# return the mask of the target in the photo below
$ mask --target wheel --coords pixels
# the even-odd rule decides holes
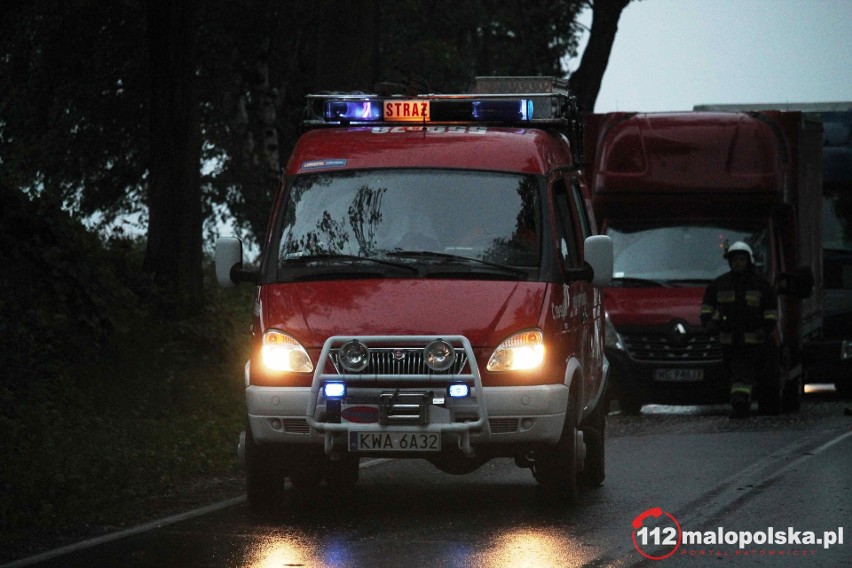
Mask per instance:
[[[845,382],[836,382],[834,383],[836,391],[839,397],[843,399],[847,399],[852,398],[852,382],[847,381]]]
[[[758,406],[758,413],[764,415],[777,415],[781,413],[782,405],[782,396],[781,389],[771,387],[760,389],[757,400]]]
[[[641,409],[643,405],[639,400],[632,395],[627,393],[619,395],[618,404],[623,415],[633,416],[637,416],[641,414]]]
[[[800,376],[793,381],[788,381],[785,386],[782,396],[781,408],[783,412],[798,412],[801,408],[801,399],[803,387],[802,384],[802,377]]]
[[[591,488],[600,486],[605,478],[605,437],[607,406],[602,399],[587,421],[582,425],[583,439],[586,446],[586,455],[578,480],[583,487]]]
[[[643,404],[644,394],[639,387],[631,382],[622,382],[621,384],[609,385],[608,390],[610,400],[616,400],[618,404],[618,408],[623,415],[634,416],[640,415]]]
[[[263,512],[280,503],[283,497],[283,486],[284,478],[282,464],[280,457],[272,447],[256,444],[251,433],[251,429],[247,428],[245,435],[245,457],[247,501],[252,512]]]
[[[350,488],[357,484],[359,477],[359,458],[356,456],[344,455],[338,460],[329,460],[327,465],[326,480],[329,486],[333,488]]]
[[[305,463],[293,468],[288,475],[290,481],[295,488],[302,489],[312,489],[317,487],[322,481],[324,477],[323,467],[321,465],[309,463]]]
[[[570,503],[576,502],[578,492],[578,476],[584,456],[583,434],[578,427],[578,415],[576,397],[572,393],[567,408],[565,422],[561,436],[556,444],[539,449],[535,454],[532,468],[533,476],[546,491]]]
[[[758,387],[757,397],[758,409],[758,414],[769,415],[777,415],[781,413],[783,393],[785,389],[785,385],[788,367],[781,368],[779,365],[778,353],[770,350],[766,360],[766,365],[763,378]],[[784,357],[785,361],[789,360],[789,357]]]

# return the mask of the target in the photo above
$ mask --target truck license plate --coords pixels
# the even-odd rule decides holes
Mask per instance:
[[[349,450],[353,452],[362,451],[407,451],[441,451],[441,436],[437,433],[388,432],[369,432],[349,431]]]
[[[662,382],[698,382],[703,380],[703,369],[688,368],[684,369],[671,368],[669,369],[655,369],[655,380]]]

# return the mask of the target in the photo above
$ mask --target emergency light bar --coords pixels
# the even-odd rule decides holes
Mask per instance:
[[[475,122],[495,124],[542,123],[560,123],[570,118],[576,118],[576,104],[573,98],[561,93],[533,93],[535,94],[418,95],[413,97],[362,95],[308,95],[307,117],[304,123],[308,126],[356,125],[408,123],[468,123]]]

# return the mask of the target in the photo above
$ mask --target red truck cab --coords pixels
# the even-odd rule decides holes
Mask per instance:
[[[588,190],[569,139],[579,140],[579,119],[573,98],[550,91],[531,95],[421,95],[412,97],[367,95],[309,96],[304,132],[292,153],[273,210],[259,270],[243,268],[241,242],[229,237],[217,242],[216,274],[224,287],[245,279],[257,283],[252,332],[252,354],[245,371],[248,426],[239,447],[247,469],[248,500],[254,508],[274,502],[286,478],[295,486],[355,484],[360,457],[425,458],[447,473],[468,473],[493,458],[512,458],[547,488],[573,499],[578,482],[598,485],[604,478],[604,395],[607,371],[600,287],[610,282],[612,263],[610,238],[597,235]]]
[[[700,308],[707,283],[730,269],[723,255],[727,246],[739,240],[751,245],[757,270],[778,286],[780,323],[773,339],[781,354],[778,384],[758,386],[761,411],[798,410],[802,381],[801,346],[820,332],[819,296],[810,294],[812,277],[820,274],[819,213],[819,127],[804,121],[800,113],[753,113],[685,112],[677,113],[613,113],[588,117],[586,131],[594,206],[601,232],[612,238],[614,250],[613,283],[604,296],[608,317],[607,354],[612,366],[611,385],[623,411],[636,414],[645,403],[678,404],[708,404],[729,401],[729,388],[718,337],[700,325]]]

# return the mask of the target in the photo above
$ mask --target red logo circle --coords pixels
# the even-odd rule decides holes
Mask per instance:
[[[680,546],[682,539],[682,530],[680,524],[674,516],[658,507],[653,507],[637,515],[632,522],[632,538],[634,546],[639,554],[651,560],[663,560],[673,555]],[[659,549],[668,550],[660,554]]]

